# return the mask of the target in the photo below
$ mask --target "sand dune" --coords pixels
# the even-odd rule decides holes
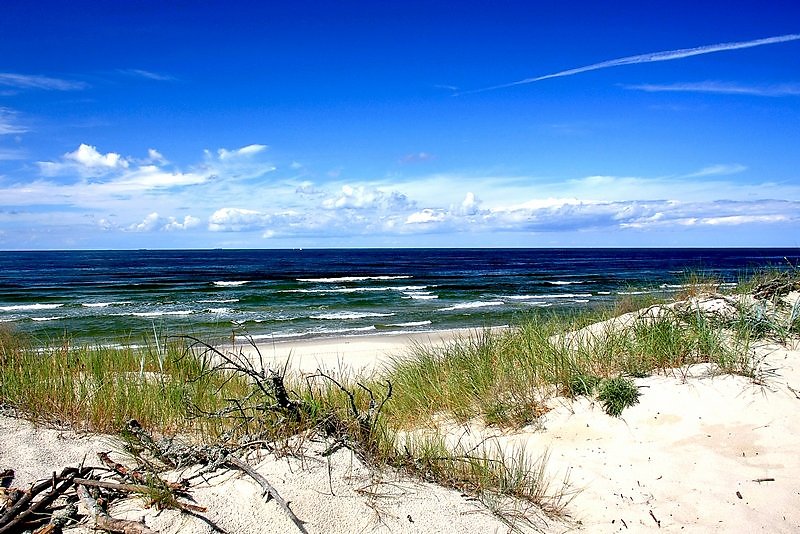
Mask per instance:
[[[507,433],[477,425],[449,427],[448,438],[466,444],[486,441],[507,450],[523,447],[534,458],[548,451],[547,473],[555,485],[567,477],[573,497],[562,520],[549,520],[529,509],[533,523],[522,528],[547,532],[800,532],[800,346],[796,339],[785,345],[764,342],[755,348],[761,371],[755,381],[741,376],[718,375],[710,364],[701,364],[635,380],[641,391],[640,403],[625,410],[621,419],[610,417],[593,400],[556,398],[538,425]],[[507,532],[509,527],[478,502],[455,491],[410,479],[388,468],[377,474],[366,467],[347,448],[324,458],[322,443],[306,442],[299,457],[277,458],[270,453],[249,460],[271,481],[311,532]],[[133,499],[114,504],[113,515],[139,520],[142,516],[150,527],[164,533],[249,532],[288,533],[295,529],[274,501],[264,503],[256,484],[236,471],[220,471],[192,490],[197,502],[208,508],[205,521],[176,511],[143,510],[141,501]],[[103,450],[119,449],[113,438],[39,428],[26,421],[0,416],[0,468],[13,467],[17,472],[17,485],[25,485]],[[289,356],[300,371],[341,366],[370,371],[414,342],[442,343],[451,335],[359,338],[272,344],[260,348],[277,362]]]

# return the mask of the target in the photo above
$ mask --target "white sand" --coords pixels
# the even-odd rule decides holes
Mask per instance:
[[[350,372],[360,374],[367,374],[380,369],[394,358],[403,355],[413,344],[434,345],[442,344],[461,336],[470,336],[474,331],[465,329],[405,334],[368,335],[332,338],[289,340],[278,340],[274,342],[258,341],[255,347],[241,342],[234,346],[223,347],[227,350],[241,351],[253,361],[258,362],[256,347],[260,352],[266,367],[274,369],[282,367],[288,359],[291,369],[305,373],[312,373],[318,369]]]
[[[571,489],[578,492],[566,510],[568,517],[562,522],[536,523],[544,532],[758,532],[787,533],[800,530],[800,345],[785,346],[764,344],[756,349],[762,361],[761,385],[737,376],[713,376],[713,368],[704,364],[676,371],[673,376],[657,376],[636,380],[642,394],[639,404],[625,410],[621,419],[609,417],[591,400],[556,399],[539,426],[508,434],[475,426],[452,430],[451,437],[467,444],[488,438],[503,448],[523,447],[533,459],[549,450],[548,474],[556,483],[568,475]],[[490,514],[483,506],[457,492],[410,480],[387,469],[377,480],[348,450],[340,450],[328,460],[320,456],[320,444],[310,444],[303,459],[277,459],[265,455],[257,467],[288,501],[310,532],[507,532],[509,528]],[[84,454],[94,461],[94,451],[111,449],[107,440],[36,428],[26,422],[0,416],[0,468],[13,467],[18,471],[18,483],[28,483],[81,460]],[[237,472],[226,472],[191,491],[199,504],[209,507],[205,516],[226,532],[292,532],[294,528],[275,502],[264,503],[255,484]],[[406,338],[386,339],[376,337],[269,346],[278,362],[291,352],[293,365],[306,371],[343,364],[355,369],[373,369],[410,340]],[[143,510],[136,499],[116,505],[112,513],[134,519],[145,516],[147,524],[163,532],[215,532],[208,524],[179,512]]]

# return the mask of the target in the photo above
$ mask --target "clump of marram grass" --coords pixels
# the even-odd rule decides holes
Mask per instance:
[[[624,409],[638,403],[639,401],[639,391],[635,384],[632,380],[619,376],[601,382],[599,386],[598,400],[602,402],[603,408],[606,413],[614,417],[620,417]]]
[[[392,465],[420,478],[476,496],[502,519],[507,520],[514,515],[500,512],[498,498],[506,497],[521,502],[533,503],[546,514],[552,517],[560,515],[575,493],[569,489],[568,475],[555,487],[546,469],[549,456],[547,451],[533,459],[524,448],[506,451],[499,444],[484,441],[472,447],[463,444],[449,445],[441,435],[415,432],[405,434],[401,437],[395,436],[397,453],[389,460]],[[525,518],[529,524],[532,518],[525,514]]]

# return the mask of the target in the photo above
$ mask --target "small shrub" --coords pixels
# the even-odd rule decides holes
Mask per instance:
[[[638,389],[632,380],[620,376],[602,382],[599,389],[598,399],[603,402],[603,409],[607,414],[615,417],[619,417],[624,409],[638,403],[639,393]]]

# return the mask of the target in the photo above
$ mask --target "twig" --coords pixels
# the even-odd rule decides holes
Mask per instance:
[[[302,534],[309,534],[305,528],[302,521],[294,514],[287,503],[269,482],[269,481],[247,463],[234,456],[229,456],[225,462],[232,466],[243,471],[255,480],[262,488],[268,500],[271,496],[281,506]]]
[[[94,518],[96,528],[102,530],[115,533],[128,534],[157,534],[157,532],[150,529],[145,524],[127,520],[113,518],[103,511],[94,498],[89,493],[85,485],[81,484],[76,486],[78,495],[81,499]]]
[[[133,470],[122,464],[114,461],[104,452],[99,452],[98,455],[99,459],[110,469],[122,477],[137,483],[146,485],[148,481],[144,474],[138,470]],[[158,478],[158,482],[172,490],[180,490],[184,488],[183,484],[165,481],[162,479]]]
[[[74,482],[83,486],[87,486],[98,487],[126,492],[145,494],[152,490],[150,486],[134,484],[123,484],[99,480],[76,478]],[[175,500],[173,505],[182,510],[188,510],[196,512],[204,512],[208,510],[204,507]]]

